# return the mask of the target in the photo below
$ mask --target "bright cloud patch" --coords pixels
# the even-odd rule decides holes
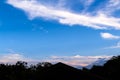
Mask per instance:
[[[1,55],[0,58],[0,63],[16,63],[18,61],[25,61],[29,63],[30,64],[36,64],[40,62],[49,62],[53,63],[62,62],[72,66],[85,66],[92,63],[92,62],[96,61],[101,58],[105,58],[108,59],[112,57],[113,56],[104,56],[106,55],[100,56],[82,56],[78,55],[72,56],[52,56],[46,59],[40,60],[33,59],[29,59],[20,54],[3,54],[5,55]]]
[[[13,53],[9,54],[5,54],[0,56],[0,62],[5,63],[13,63],[19,61],[29,61],[30,59],[25,58],[23,55],[15,53],[16,54],[11,54]]]
[[[7,0],[7,3],[26,12],[27,13],[29,18],[31,19],[43,17],[42,18],[52,19],[56,20],[60,23],[70,25],[77,25],[89,27],[96,29],[120,29],[120,18],[117,18],[110,15],[112,11],[110,10],[114,10],[113,8],[117,3],[115,1],[113,2],[112,3],[113,0],[110,0],[108,6],[105,7],[106,10],[99,10],[95,12],[96,14],[97,15],[93,15],[92,16],[90,12],[83,13],[85,14],[80,14],[74,13],[70,11],[64,9],[64,10],[59,9],[53,6],[47,6],[42,4],[36,0]],[[89,5],[95,0],[90,0],[90,1],[88,0],[88,3],[85,3]],[[117,8],[120,7],[116,5],[115,9],[117,6]],[[119,0],[116,1],[118,2],[120,2]],[[108,14],[109,12],[109,15],[106,15]],[[104,11],[105,11],[107,12],[103,12]],[[106,14],[104,13],[108,13]]]
[[[101,37],[105,39],[119,39],[120,37],[120,36],[113,35],[109,33],[101,33]]]
[[[70,65],[75,66],[87,66],[87,65],[92,63],[92,62],[96,61],[101,58],[105,58],[108,59],[112,57],[110,56],[84,56],[77,55],[73,56],[52,56],[51,59],[50,59],[47,61],[54,62],[63,62]]]

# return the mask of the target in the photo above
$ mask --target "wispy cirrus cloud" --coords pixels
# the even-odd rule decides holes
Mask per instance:
[[[62,10],[57,8],[53,6],[49,6],[41,4],[41,3],[36,0],[7,0],[7,3],[15,7],[24,11],[25,11],[29,18],[30,19],[41,18],[39,17],[50,19],[57,20],[59,23],[69,25],[78,25],[92,28],[97,29],[116,29],[120,30],[120,18],[115,17],[110,15],[105,14],[105,12],[109,13],[108,12],[112,9],[109,9],[109,5],[110,6],[112,2],[112,0],[110,0],[111,2],[111,3],[107,4],[108,6],[109,4],[108,9],[106,6],[106,11],[101,10],[96,11],[95,13],[98,13],[95,15],[91,15],[91,13],[89,12],[84,13],[86,14],[81,14],[73,13],[73,12],[66,9]],[[91,1],[87,3],[90,4],[92,3],[92,0],[89,0]],[[120,1],[117,0],[117,2],[120,2]],[[111,6],[113,8],[115,7],[113,5],[113,7]],[[119,7],[118,5],[117,7]],[[115,6],[115,3],[114,4]]]
[[[107,32],[103,33],[100,33],[101,37],[104,39],[120,39],[120,36],[117,36],[110,33],[105,33]]]
[[[109,5],[106,6],[106,10],[111,13],[115,12],[116,10],[120,10],[120,0],[109,0]]]
[[[43,32],[48,33],[49,31],[42,26],[34,24],[32,26],[32,31],[34,31],[39,30]]]
[[[85,6],[83,7],[88,7],[96,0],[80,0],[80,2]]]
[[[105,49],[119,49],[120,47],[120,43],[119,41],[116,45],[104,48]]]

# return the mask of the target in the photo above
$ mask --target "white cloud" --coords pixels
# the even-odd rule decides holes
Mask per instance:
[[[54,62],[63,62],[69,65],[76,66],[86,66],[93,62],[98,60],[100,58],[106,58],[107,59],[112,57],[113,56],[108,56],[104,55],[100,56],[84,56],[77,55],[73,56],[52,56],[51,59],[45,61]]]
[[[5,54],[0,56],[0,62],[5,63],[10,63],[8,62],[13,63],[17,61],[26,61],[30,60],[26,58],[22,55],[17,53],[12,53],[14,54],[11,53],[9,54]]]
[[[112,57],[113,56],[108,56],[104,55],[100,56],[82,56],[78,55],[72,56],[53,56],[45,58],[41,60],[42,59],[34,59],[26,58],[25,56],[18,53],[7,53],[9,54],[0,55],[0,63],[16,63],[18,61],[24,61],[29,63],[27,64],[36,64],[40,62],[49,62],[53,63],[62,62],[72,66],[85,66],[99,59],[100,58],[104,58],[108,59]]]
[[[93,3],[95,1],[93,0],[81,0],[82,3],[83,1],[84,6],[87,7]]]
[[[120,10],[120,0],[107,0],[109,1],[105,3],[107,4],[105,5],[100,9],[102,10],[98,10],[101,12],[107,14],[105,15],[110,15],[110,16],[114,14],[114,12]]]
[[[101,12],[94,16],[91,16],[90,13],[82,14],[73,13],[73,12],[67,10],[63,10],[57,9],[53,6],[49,6],[43,5],[39,2],[36,1],[38,0],[7,0],[7,3],[26,12],[28,15],[29,19],[39,18],[40,17],[48,19],[53,19],[58,21],[63,24],[72,25],[81,25],[89,27],[96,29],[120,29],[120,18],[118,18],[111,16],[106,15],[102,13]]]
[[[118,36],[108,33],[101,33],[101,37],[105,39],[120,39],[120,36]]]
[[[107,6],[109,10],[111,9],[113,11],[120,9],[120,0],[110,0],[109,3],[109,5]],[[113,8],[114,8],[114,9],[113,10]]]
[[[120,43],[119,41],[116,45],[104,48],[105,49],[115,49],[120,48]]]
[[[0,63],[14,63],[18,61],[24,61],[28,62],[32,60],[33,59],[28,58],[23,55],[22,54],[22,53],[17,52],[12,49],[7,49],[8,52],[3,54],[4,53],[0,54]]]

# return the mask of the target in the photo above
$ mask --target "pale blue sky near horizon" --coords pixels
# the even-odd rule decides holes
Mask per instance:
[[[120,0],[0,0],[0,55],[9,54],[19,54],[32,59],[40,59],[52,56],[73,56],[77,55],[84,56],[98,56],[107,55],[105,56],[114,55],[119,55],[120,53],[120,43],[119,45],[120,37]]]

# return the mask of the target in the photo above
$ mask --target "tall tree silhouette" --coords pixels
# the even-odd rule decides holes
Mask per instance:
[[[108,78],[108,80],[120,80],[120,56],[113,56],[110,60],[106,61],[108,62],[106,63],[102,66],[93,66],[91,70],[89,71],[91,72],[98,75],[102,76],[106,78]]]

